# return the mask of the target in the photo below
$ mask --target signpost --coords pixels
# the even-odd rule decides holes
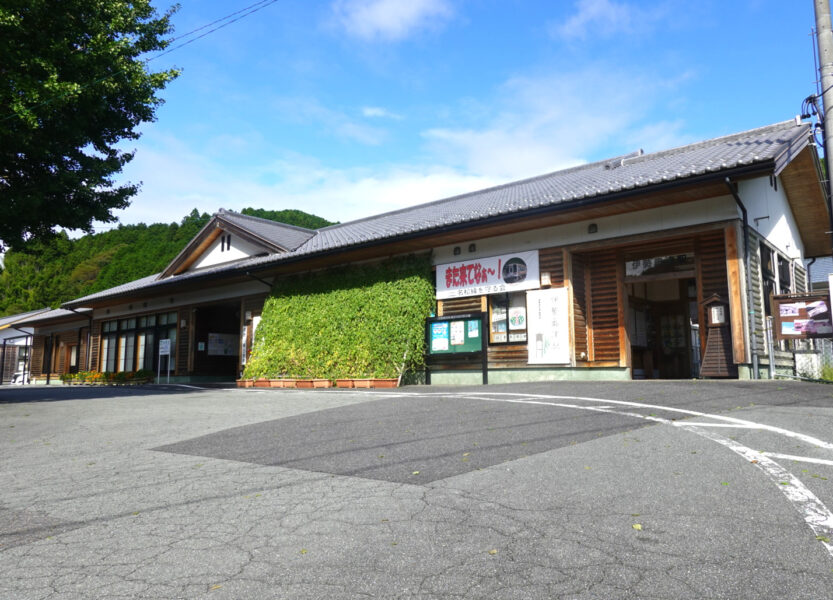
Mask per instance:
[[[168,357],[166,361],[167,367],[167,383],[170,383],[170,361],[171,339],[160,339],[159,344],[159,353],[157,377],[157,382],[160,378],[161,372],[161,357],[164,355]]]

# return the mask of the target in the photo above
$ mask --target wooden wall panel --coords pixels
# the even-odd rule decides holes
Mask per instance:
[[[45,351],[47,336],[39,335],[34,335],[33,338],[30,362],[30,372],[33,377],[43,374],[44,361],[45,357]]]
[[[584,361],[588,359],[587,310],[587,285],[585,269],[585,259],[583,255],[573,254],[571,258],[571,284],[573,291],[573,307],[574,349],[576,361]]]
[[[174,325],[177,329],[176,352],[176,363],[174,367],[174,371],[176,375],[186,375],[188,372],[190,341],[189,327],[191,326],[191,313],[190,308],[183,308],[178,311],[177,323]],[[186,320],[188,327],[184,328],[180,327],[181,320]]]
[[[441,300],[442,312],[439,313],[440,316],[449,316],[472,313],[477,313],[482,312],[482,296],[469,296],[457,298]]]
[[[618,363],[620,359],[620,300],[619,278],[617,274],[617,255],[614,250],[596,252],[589,256],[589,280],[590,330],[589,334],[592,340],[592,353],[591,357],[593,361],[614,361]]]
[[[101,321],[93,321],[90,342],[90,361],[88,365],[89,369],[96,371],[100,370],[99,360],[101,327]]]
[[[705,352],[706,344],[707,320],[702,301],[717,293],[724,301],[728,301],[729,295],[726,261],[726,251],[723,230],[698,236],[695,243],[697,279],[699,283],[698,294],[700,330],[702,352]]]
[[[528,348],[526,344],[513,344],[511,345],[497,345],[488,347],[488,358],[489,368],[514,367],[523,367],[527,366],[528,360]]]
[[[539,269],[541,273],[549,272],[552,287],[560,287],[564,285],[565,281],[564,256],[564,250],[559,247],[557,248],[548,248],[539,250]]]
[[[761,238],[754,230],[750,230],[750,247],[749,251],[750,267],[750,273],[752,293],[751,305],[754,312],[753,320],[754,324],[754,342],[750,339],[750,343],[760,356],[767,353],[765,333],[765,325],[764,320],[765,316],[762,281],[761,264],[759,249]]]

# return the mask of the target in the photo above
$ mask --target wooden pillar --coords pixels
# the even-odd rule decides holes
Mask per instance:
[[[746,347],[746,320],[744,306],[744,287],[741,275],[741,264],[743,259],[738,250],[738,234],[736,224],[726,225],[724,232],[726,255],[726,263],[728,286],[728,298],[732,337],[733,359],[736,364],[752,362],[747,358]]]

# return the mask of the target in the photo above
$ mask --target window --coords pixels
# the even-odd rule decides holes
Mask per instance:
[[[760,246],[761,271],[764,311],[767,316],[772,316],[771,297],[776,292],[775,269],[775,252],[761,241]]]
[[[171,339],[172,357],[171,367],[174,368],[175,344],[178,313],[174,312],[102,322],[100,365],[101,371],[133,371],[141,369],[155,370],[158,350],[154,342],[159,339]],[[167,367],[167,359],[162,359],[162,366]]]
[[[791,266],[791,261],[788,259],[779,255],[777,259],[778,267],[779,293],[784,294],[792,293],[793,291],[792,271]]]
[[[489,340],[490,344],[515,343],[527,343],[526,292],[515,292],[513,293],[495,294],[489,296],[489,321],[490,325]]]

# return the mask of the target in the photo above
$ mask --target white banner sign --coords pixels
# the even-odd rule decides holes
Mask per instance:
[[[554,289],[536,290],[527,292],[528,364],[570,364],[570,347],[568,301],[569,296],[566,288],[552,288]]]
[[[171,343],[170,339],[159,339],[159,355],[162,356],[166,355],[170,355]]]
[[[539,274],[538,250],[439,265],[436,268],[436,278],[437,299],[442,299],[534,289],[540,288]]]

